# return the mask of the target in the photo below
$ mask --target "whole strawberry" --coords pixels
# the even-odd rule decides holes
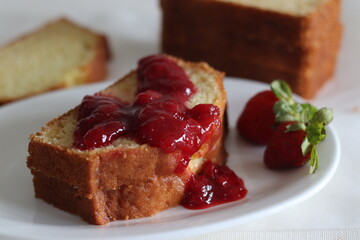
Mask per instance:
[[[267,167],[271,169],[280,169],[295,168],[303,166],[309,159],[310,154],[303,155],[301,148],[302,143],[306,136],[306,132],[303,130],[291,131],[287,131],[287,126],[296,123],[294,122],[282,122],[276,129],[270,139],[267,145],[264,156],[264,162]]]
[[[237,122],[237,129],[240,135],[251,142],[260,145],[265,145],[269,140],[274,130],[276,123],[291,121],[299,121],[304,110],[313,112],[317,110],[309,104],[300,104],[294,101],[290,87],[286,82],[279,80],[275,80],[270,84],[271,90],[261,92],[257,94],[248,101],[244,109]]]
[[[237,129],[239,134],[246,139],[256,144],[263,145],[267,143],[273,131],[273,126],[275,123],[275,115],[273,109],[275,103],[279,100],[271,90],[267,90],[269,91],[264,91],[257,94],[248,101],[237,123]]]
[[[323,108],[313,113],[313,112],[305,108],[305,112],[301,114],[302,118],[302,121],[281,122],[273,133],[267,144],[264,156],[264,162],[267,167],[271,169],[288,169],[301,167],[308,162],[310,163],[310,173],[314,173],[318,165],[318,159],[316,147],[326,136],[325,126],[332,120],[332,110],[327,108]]]

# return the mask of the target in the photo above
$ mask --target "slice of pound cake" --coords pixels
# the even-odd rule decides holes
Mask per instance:
[[[0,105],[6,103],[41,93],[51,90],[97,81],[104,80],[107,72],[107,62],[109,58],[108,48],[106,40],[104,36],[82,27],[66,19],[61,19],[50,23],[38,30],[19,39],[14,41],[0,49]]]
[[[88,222],[94,224],[105,224],[112,220],[138,218],[150,216],[168,208],[178,205],[184,198],[186,185],[189,179],[200,172],[204,162],[215,165],[206,169],[221,172],[215,168],[225,163],[226,155],[224,144],[224,119],[226,103],[226,95],[223,85],[223,73],[214,70],[205,63],[191,63],[165,55],[155,55],[141,59],[136,70],[131,72],[111,86],[91,96],[85,96],[81,104],[63,115],[49,122],[41,131],[31,135],[27,165],[34,177],[35,196],[63,210],[79,215]]]
[[[286,80],[296,93],[306,98],[312,98],[325,83],[333,76],[342,33],[342,26],[340,22],[340,0],[201,0],[161,0],[163,16],[162,45],[163,52],[194,61],[205,61],[228,75],[268,82],[278,79]]]

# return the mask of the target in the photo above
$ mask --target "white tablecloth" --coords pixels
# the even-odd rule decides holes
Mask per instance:
[[[344,0],[342,17],[345,28],[342,48],[335,77],[311,102],[318,106],[326,106],[334,109],[335,118],[333,123],[339,135],[342,147],[342,153],[340,165],[335,175],[328,185],[319,193],[310,199],[294,207],[266,218],[211,234],[198,236],[188,239],[320,239],[360,239],[360,102],[360,0]],[[36,0],[27,1],[23,0],[0,0],[0,44],[4,44],[10,40],[45,23],[50,20],[65,16],[108,35],[113,53],[113,59],[111,63],[109,79],[116,79],[124,74],[135,65],[137,60],[145,55],[159,52],[159,41],[161,17],[158,1],[154,0],[67,0],[58,1]]]

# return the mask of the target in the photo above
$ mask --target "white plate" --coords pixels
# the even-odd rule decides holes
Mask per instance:
[[[229,155],[228,163],[237,174],[244,179],[248,192],[247,197],[240,201],[226,204],[203,210],[188,210],[181,207],[170,209],[152,217],[135,220],[113,222],[105,226],[92,226],[84,222],[78,217],[59,210],[34,197],[31,175],[25,165],[27,153],[28,135],[38,130],[47,121],[79,103],[84,95],[93,93],[109,85],[109,83],[96,84],[48,94],[36,97],[0,108],[0,152],[1,156],[0,165],[0,235],[29,239],[61,239],[65,238],[82,239],[109,239],[113,238],[130,239],[171,239],[214,231],[245,223],[278,212],[303,201],[312,196],[325,186],[333,175],[337,167],[340,157],[340,144],[334,129],[330,125],[326,140],[318,146],[320,165],[317,173],[309,176],[307,166],[293,171],[280,172],[272,171],[265,168],[262,162],[263,147],[253,146],[238,138],[234,128],[236,120],[247,100],[255,93],[268,88],[265,84],[249,81],[228,78],[225,83],[228,94],[230,131],[227,143]]]

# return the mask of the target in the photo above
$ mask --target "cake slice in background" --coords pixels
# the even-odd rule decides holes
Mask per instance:
[[[105,36],[82,27],[66,19],[59,19],[47,25],[0,48],[0,105],[6,103],[52,90],[82,84],[104,80],[107,74],[107,62],[109,58],[108,46]]]
[[[171,54],[194,61],[203,60],[220,70],[225,71],[227,75],[269,82],[275,79],[282,79],[288,82],[296,93],[306,98],[312,98],[324,84],[328,80],[333,76],[342,33],[342,26],[339,19],[341,0],[260,0],[256,1],[248,0],[161,0],[163,16],[162,43],[162,51]]]

